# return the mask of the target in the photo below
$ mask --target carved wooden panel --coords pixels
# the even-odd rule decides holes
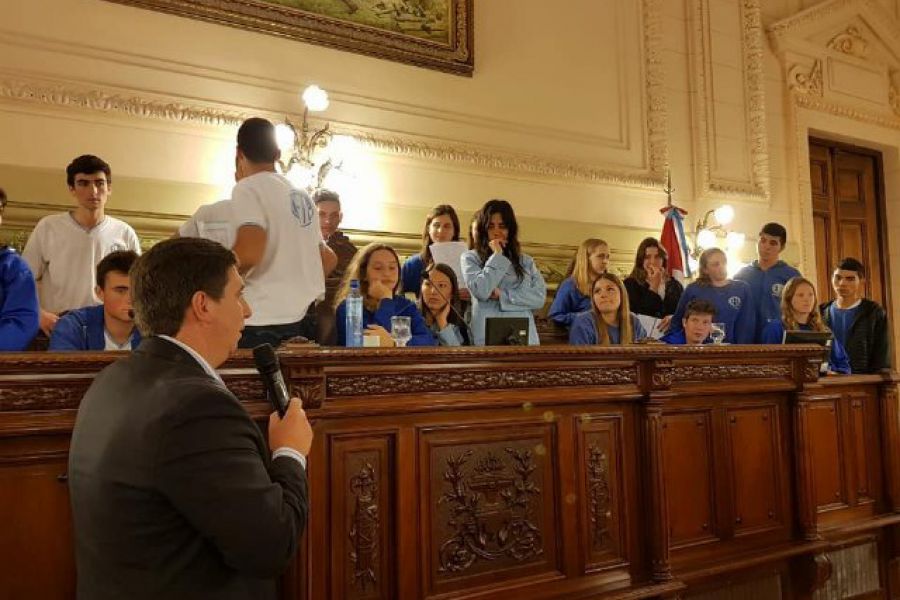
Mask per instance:
[[[396,598],[396,563],[390,559],[395,556],[394,489],[394,435],[367,435],[363,436],[336,436],[330,440],[331,472],[330,498],[331,552],[331,598],[354,600],[386,599]]]
[[[627,528],[623,520],[622,418],[617,416],[591,415],[589,419],[578,419],[578,439],[579,497],[584,500],[579,505],[581,509],[581,531],[584,541],[584,563],[587,571],[600,567],[625,562],[625,533]]]
[[[844,394],[842,401],[845,408],[847,437],[844,451],[846,459],[846,467],[849,474],[848,481],[848,494],[851,505],[872,504],[881,496],[881,482],[882,458],[879,425],[880,406],[876,395],[866,390],[856,390]]]
[[[687,545],[716,537],[716,523],[712,429],[710,412],[705,410],[664,415],[663,421],[663,452],[665,459],[665,480],[671,541],[672,548]]]
[[[780,456],[780,432],[777,408],[772,406],[726,410],[726,439],[731,478],[731,496],[733,500],[734,535],[748,534],[782,526],[781,501],[784,486]]]
[[[880,594],[871,596],[865,595],[880,590],[878,547],[875,541],[867,543],[860,544],[828,552],[827,555],[832,565],[832,574],[823,587],[816,591],[813,596],[813,600],[842,600],[847,598],[874,597],[884,597]]]
[[[463,587],[470,589],[489,583],[511,582],[523,577],[560,570],[555,533],[560,530],[556,518],[557,492],[554,468],[556,456],[554,424],[481,425],[471,424],[463,431],[435,429],[420,435],[420,461],[426,474],[421,480],[420,509],[423,516],[423,541],[428,544],[423,550],[425,589],[427,594],[438,594]]]
[[[0,412],[15,411],[77,409],[85,393],[92,382],[92,377],[69,381],[55,381],[51,384],[47,381],[23,384],[7,383],[0,387]]]
[[[749,364],[743,363],[739,364],[678,364],[673,374],[673,380],[678,382],[687,381],[701,381],[752,378],[790,378],[792,374],[792,366],[788,363]]]
[[[765,574],[742,581],[737,582],[729,581],[725,586],[714,586],[710,589],[699,593],[686,595],[684,600],[780,600],[784,597],[782,592],[781,577],[778,572],[770,574]]]
[[[524,369],[483,370],[475,371],[458,370],[435,372],[415,372],[348,375],[338,375],[326,377],[327,397],[433,392],[448,392],[493,389],[558,387],[623,384],[637,383],[637,367],[590,368]]]
[[[811,456],[813,501],[819,512],[847,504],[845,485],[846,475],[840,452],[842,432],[840,422],[837,399],[829,399],[809,403],[804,412],[807,425],[809,450]]]

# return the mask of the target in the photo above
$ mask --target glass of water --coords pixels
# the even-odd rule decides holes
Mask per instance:
[[[411,318],[407,316],[393,316],[391,319],[391,336],[397,347],[405,347],[411,338]]]
[[[722,344],[726,336],[726,324],[721,322],[717,322],[712,324],[710,336],[714,344]]]

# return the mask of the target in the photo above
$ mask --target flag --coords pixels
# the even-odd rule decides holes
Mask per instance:
[[[667,267],[668,275],[682,282],[685,277],[691,278],[691,273],[688,258],[690,254],[688,243],[684,232],[683,219],[688,212],[680,208],[671,205],[659,210],[665,215],[665,219],[660,237],[660,243],[668,254]]]

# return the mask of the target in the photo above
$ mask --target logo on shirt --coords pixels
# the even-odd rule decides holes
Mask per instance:
[[[127,248],[124,244],[118,243],[114,243],[109,246],[107,254],[109,254],[115,252],[123,251],[127,250]]]
[[[296,219],[300,222],[301,226],[306,227],[312,223],[315,209],[311,200],[308,195],[299,190],[291,190],[290,195],[291,207],[292,213]]]
[[[783,291],[784,285],[780,283],[774,283],[771,288],[771,292],[774,297],[781,297]]]
[[[740,310],[742,303],[740,296],[732,296],[728,298],[728,304],[736,310]]]

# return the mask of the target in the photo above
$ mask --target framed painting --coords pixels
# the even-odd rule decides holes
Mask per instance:
[[[108,0],[113,2],[155,10],[285,37],[462,75],[471,76],[474,66],[473,43],[473,0]]]

